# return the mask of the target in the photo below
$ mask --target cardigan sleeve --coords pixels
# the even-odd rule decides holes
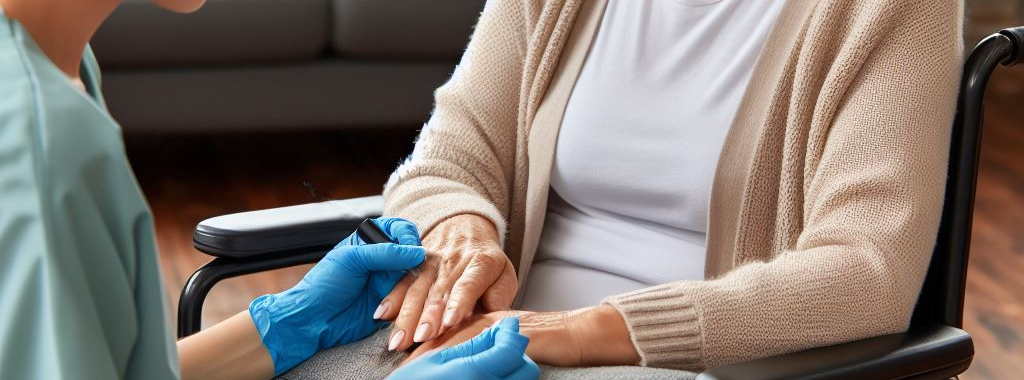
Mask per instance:
[[[803,179],[802,225],[793,244],[768,262],[749,262],[713,280],[669,283],[606,299],[625,319],[643,365],[692,369],[701,369],[906,330],[931,257],[941,213],[951,127],[962,58],[962,2],[901,1],[866,1],[880,8],[869,20],[851,19],[855,33],[827,38],[847,38],[831,67],[823,68],[804,62],[797,63],[796,77],[804,70],[828,70],[836,81],[821,83],[809,123],[827,123],[822,136],[816,136],[812,127]],[[830,93],[845,75],[844,91]],[[764,253],[745,254],[741,257],[773,257]]]
[[[504,0],[489,0],[464,54],[451,79],[435,92],[435,110],[421,132],[412,155],[392,174],[384,189],[384,213],[413,221],[425,236],[440,221],[459,214],[476,214],[490,219],[495,225],[503,242],[510,209],[516,150],[517,117],[520,100],[528,28],[525,22],[528,1]]]

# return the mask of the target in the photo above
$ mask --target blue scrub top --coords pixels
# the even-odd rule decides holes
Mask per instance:
[[[83,79],[90,93],[83,93],[48,59],[18,22],[6,18],[0,9],[0,379],[178,379],[178,360],[167,317],[154,238],[153,219],[128,163],[119,127],[109,114],[100,93],[100,78],[95,59],[87,48],[83,64]]]

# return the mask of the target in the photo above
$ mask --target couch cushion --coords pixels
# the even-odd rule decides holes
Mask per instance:
[[[336,129],[340,128],[413,127],[420,125],[428,118],[433,104],[433,91],[450,77],[451,63],[424,62],[420,63],[373,62],[339,59],[321,59],[313,61],[285,64],[251,65],[232,67],[200,67],[183,70],[109,70],[104,73],[104,94],[111,112],[128,133],[141,132],[166,133],[211,131],[234,131],[246,133],[258,130],[281,130],[321,128]]]
[[[332,44],[336,52],[346,57],[369,58],[387,57],[439,59],[451,61],[460,57],[486,0],[334,0],[334,21]]]
[[[145,0],[125,0],[97,32],[91,44],[103,66],[142,66],[274,61],[308,59],[328,50],[328,36],[330,32],[330,0],[209,0],[205,6],[194,14],[182,15],[163,10]]]

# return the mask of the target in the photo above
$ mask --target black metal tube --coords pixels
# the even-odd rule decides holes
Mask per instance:
[[[970,244],[971,229],[981,138],[984,94],[990,77],[997,66],[1010,62],[1016,49],[1013,39],[1001,34],[994,34],[979,43],[966,60],[959,96],[956,117],[953,124],[949,163],[949,176],[946,187],[946,202],[938,235],[937,247],[946,248],[935,252],[924,288],[930,290],[930,294],[922,294],[921,302],[928,306],[923,313],[915,313],[915,324],[942,324],[961,328],[963,317],[963,304]]]
[[[1011,56],[1006,60],[1001,63],[1005,66],[1012,66],[1021,63],[1024,59],[1024,54],[1022,54],[1022,50],[1024,50],[1024,26],[1005,29],[998,33],[1010,39],[1014,47]]]
[[[298,252],[288,252],[272,255],[264,255],[253,258],[240,259],[228,258],[215,258],[196,271],[189,279],[183,289],[179,300],[178,311],[178,339],[183,338],[198,332],[201,327],[202,309],[205,298],[214,285],[225,279],[270,270],[318,262],[330,250],[330,246],[309,249]]]

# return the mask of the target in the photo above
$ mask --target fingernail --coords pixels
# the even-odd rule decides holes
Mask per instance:
[[[453,308],[448,308],[445,312],[443,316],[443,325],[448,326],[452,326],[454,323],[455,315],[455,311],[457,311]]]
[[[424,322],[419,325],[415,333],[414,338],[414,342],[423,342],[426,340],[428,331],[430,324],[429,322]]]
[[[389,342],[388,351],[393,351],[397,348],[404,338],[405,334],[404,330],[399,330],[393,334]]]
[[[387,311],[389,307],[389,303],[386,301],[379,304],[374,313],[372,318],[375,319],[380,319]]]

